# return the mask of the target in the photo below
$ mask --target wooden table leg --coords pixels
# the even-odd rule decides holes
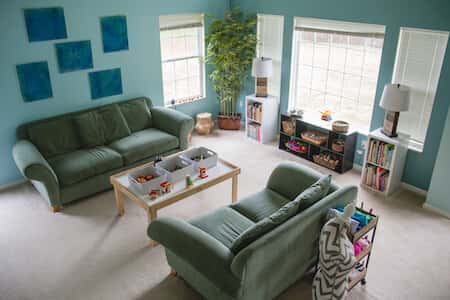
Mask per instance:
[[[114,185],[114,191],[116,203],[117,208],[118,212],[118,216],[123,216],[125,211],[124,208],[124,196],[122,192],[120,190],[118,186]]]
[[[236,175],[232,177],[232,203],[235,203],[237,201],[238,185],[238,176]]]
[[[157,215],[157,210],[154,208],[148,208],[147,212],[148,218],[148,223],[151,224],[155,219],[156,221]],[[155,241],[150,239],[149,243],[150,247],[154,247],[158,245],[158,242]]]

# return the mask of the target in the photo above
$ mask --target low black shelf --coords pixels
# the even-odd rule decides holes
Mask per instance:
[[[334,132],[331,128],[331,122],[327,122],[323,121],[304,118],[293,117],[282,113],[281,118],[279,144],[279,149],[283,150],[328,168],[339,173],[343,173],[353,168],[353,165],[357,135],[357,131],[350,131],[346,133],[340,133]],[[322,143],[312,141],[301,136],[307,132],[312,132],[316,133],[322,137]],[[283,122],[291,122],[291,132],[285,132]],[[342,150],[333,149],[333,145],[336,141],[340,141]]]

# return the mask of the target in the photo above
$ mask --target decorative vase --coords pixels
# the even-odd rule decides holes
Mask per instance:
[[[240,128],[241,119],[241,115],[242,114],[239,113],[232,115],[227,115],[219,114],[218,117],[218,126],[220,129],[229,130],[239,130]]]

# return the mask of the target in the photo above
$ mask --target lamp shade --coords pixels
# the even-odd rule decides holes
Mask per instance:
[[[380,106],[384,109],[388,111],[396,112],[407,111],[409,108],[409,88],[403,85],[397,84],[388,84],[385,85],[381,99]]]
[[[252,76],[255,77],[264,78],[268,78],[272,76],[273,67],[272,66],[272,59],[264,57],[260,57],[262,58],[256,58],[253,60],[252,71]]]

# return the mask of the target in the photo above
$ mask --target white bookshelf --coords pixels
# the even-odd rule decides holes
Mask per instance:
[[[245,133],[247,137],[261,143],[268,143],[276,139],[278,134],[278,108],[279,104],[278,102],[278,98],[273,96],[263,97],[257,97],[253,94],[245,97]],[[260,111],[257,115],[257,117],[249,117],[249,105],[257,105],[260,107]],[[259,140],[251,136],[255,132],[251,130],[259,126]]]
[[[385,196],[389,195],[396,191],[400,187],[408,149],[409,136],[404,134],[400,134],[395,138],[391,138],[383,134],[381,128],[369,133],[362,171],[361,186],[372,191],[379,193]],[[371,143],[372,141],[376,143],[375,145],[380,145],[381,143],[385,143],[385,145],[392,145],[393,149],[389,159],[384,162],[375,161],[371,159],[374,147],[371,148]],[[367,168],[372,168],[372,170],[380,170],[380,173],[388,174],[385,181],[384,190],[380,190],[380,184],[371,184],[373,181],[367,179],[370,173]],[[378,182],[376,178],[374,182]]]

